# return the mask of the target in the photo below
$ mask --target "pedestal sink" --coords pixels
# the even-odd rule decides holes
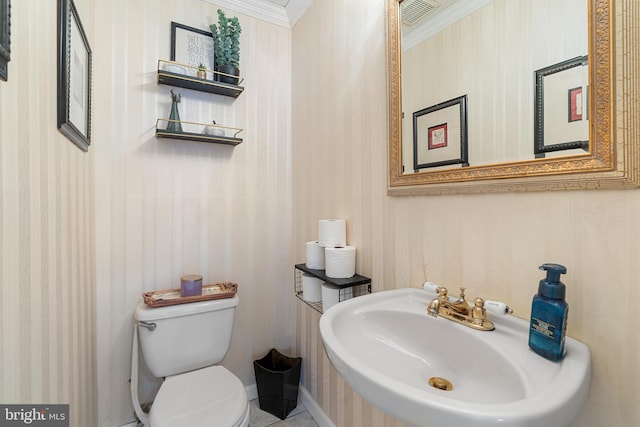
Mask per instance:
[[[563,427],[570,424],[585,400],[589,389],[591,369],[589,347],[567,336],[565,346],[566,354],[562,362],[550,362],[528,349],[529,322],[510,315],[493,317],[496,329],[492,331],[477,331],[443,318],[434,318],[426,314],[426,306],[433,295],[421,289],[405,288],[357,297],[337,304],[321,316],[320,331],[328,357],[338,372],[355,391],[372,404],[390,415],[413,426],[440,427],[474,426]]]

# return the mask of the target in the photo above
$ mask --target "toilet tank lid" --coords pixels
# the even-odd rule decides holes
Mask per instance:
[[[232,308],[238,305],[239,301],[237,294],[230,298],[217,299],[198,302],[187,303],[153,308],[142,302],[139,303],[135,312],[135,319],[138,321],[150,321],[196,314],[224,309],[228,308]]]

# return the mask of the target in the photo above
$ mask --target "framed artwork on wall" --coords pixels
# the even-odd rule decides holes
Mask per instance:
[[[428,148],[429,150],[446,147],[448,146],[448,140],[447,123],[437,125],[428,128]]]
[[[568,89],[568,122],[580,121],[586,118],[587,112],[586,97],[587,87],[578,86],[580,87]]]
[[[581,149],[587,151],[589,147],[588,100],[588,56],[580,56],[535,71],[535,114],[534,127],[535,131],[534,146],[534,153],[537,158],[545,157],[545,153],[573,149]]]
[[[0,80],[8,81],[8,63],[10,60],[10,8],[11,10],[10,0],[0,0]]]
[[[82,150],[86,152],[91,142],[91,89],[92,53],[73,0],[58,0],[58,60],[57,93],[57,121],[58,129]]]
[[[467,96],[465,95],[426,108],[413,113],[413,140],[414,170],[457,164],[468,167],[467,108]]]
[[[206,69],[206,79],[213,79],[213,74],[210,70],[214,70],[215,64],[215,51],[212,33],[202,30],[174,22],[171,22],[171,53],[170,60],[191,67],[186,69],[187,75],[196,76],[198,67],[203,64]]]

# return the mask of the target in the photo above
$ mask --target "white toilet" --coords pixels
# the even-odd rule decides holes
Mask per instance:
[[[249,427],[249,404],[245,387],[239,379],[223,366],[217,366],[228,352],[233,326],[234,312],[239,300],[237,295],[230,298],[152,308],[143,303],[138,304],[135,314],[140,343],[146,364],[154,376],[165,378],[152,405],[146,425],[150,427]]]

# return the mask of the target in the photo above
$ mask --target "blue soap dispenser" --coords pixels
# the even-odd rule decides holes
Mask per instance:
[[[538,354],[552,361],[559,361],[563,358],[568,311],[568,305],[565,300],[565,285],[560,280],[560,275],[566,273],[566,266],[548,263],[538,267],[542,270],[546,270],[547,277],[539,282],[538,294],[533,297],[529,336],[529,347]]]

